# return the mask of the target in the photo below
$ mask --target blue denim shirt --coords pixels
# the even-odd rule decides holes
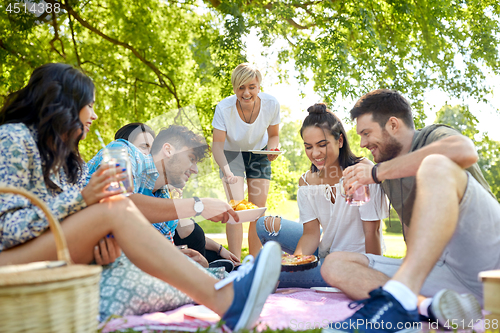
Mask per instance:
[[[124,139],[119,139],[107,145],[107,148],[111,148],[115,147],[120,148],[126,148],[131,162],[134,187],[134,193],[137,193],[149,196],[161,198],[170,198],[170,194],[166,186],[163,187],[154,192],[153,191],[155,183],[159,176],[159,173],[150,154],[145,155],[132,144]],[[172,242],[178,224],[178,220],[174,220],[158,223],[154,223],[153,226]],[[87,183],[90,179],[90,176],[98,169],[101,163],[103,151],[102,148],[88,163],[89,173],[87,176]]]

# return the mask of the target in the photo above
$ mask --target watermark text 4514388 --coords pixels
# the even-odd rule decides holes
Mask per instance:
[[[51,4],[53,3],[48,3],[41,1],[40,3],[20,2],[13,2],[8,2],[6,7],[6,11],[11,14],[28,13],[35,14],[33,15],[39,16],[44,13],[50,13],[48,14],[54,13],[58,14],[61,10],[61,6],[59,3]]]

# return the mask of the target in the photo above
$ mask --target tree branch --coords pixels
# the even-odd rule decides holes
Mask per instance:
[[[283,34],[283,36],[287,41],[293,48],[296,48],[296,44],[295,44],[290,40],[286,34]]]
[[[161,88],[162,88],[162,86],[154,82],[147,81],[137,78],[136,77],[136,81],[142,82],[148,84],[155,85]]]
[[[71,21],[71,16],[68,12],[69,25],[70,25],[72,39],[75,53],[77,61],[79,68],[83,70],[82,65],[78,51],[74,33],[73,24],[72,19]]]
[[[220,6],[221,2],[218,0],[209,0],[209,1],[214,8],[218,8],[216,7]]]
[[[67,11],[69,15],[73,16],[80,24],[94,33],[113,44],[120,46],[129,50],[143,63],[151,69],[156,75],[160,83],[159,87],[167,88],[169,92],[173,95],[176,101],[178,108],[181,108],[180,100],[177,94],[176,88],[174,83],[172,79],[165,74],[160,71],[157,67],[138,52],[135,48],[128,44],[120,41],[109,36],[105,34],[101,31],[91,25],[85,20],[76,12],[75,12],[71,6],[64,4],[60,3],[63,8]],[[165,81],[164,78],[168,80],[172,86],[171,88]],[[45,0],[53,4],[57,2],[54,0]]]
[[[54,51],[59,54],[62,58],[66,59],[66,55],[64,49],[64,45],[62,41],[59,36],[59,30],[57,22],[57,17],[56,15],[52,15],[52,24],[54,28],[54,37],[49,43]],[[57,50],[54,44],[55,41],[59,41],[61,46],[61,49],[62,53]]]
[[[300,30],[304,30],[309,29],[312,27],[316,26],[316,24],[309,24],[305,26],[301,25],[296,22],[291,18],[286,18],[282,16],[280,17],[283,19],[295,28]],[[263,8],[272,11],[273,7],[274,7],[274,3],[271,2],[263,6]],[[295,4],[294,7],[299,8],[303,8],[306,4],[300,5]],[[309,2],[309,4],[314,4],[314,2]]]
[[[135,114],[137,122],[139,118],[137,112],[137,79],[138,81],[137,77],[134,82],[134,112]]]
[[[101,69],[101,70],[106,71],[104,67],[101,65],[100,65],[88,60],[85,60],[81,62],[81,65],[84,65],[88,63],[89,64],[91,64]]]
[[[297,23],[292,19],[290,18],[284,19],[294,27],[301,30],[308,29],[314,26],[316,26],[316,24],[310,24],[306,26],[303,26]]]
[[[185,117],[191,124],[193,129],[195,129],[197,128],[185,111],[184,108],[179,108],[178,111],[177,115],[174,118],[173,123],[176,124],[183,124],[182,119],[182,115],[183,113]]]

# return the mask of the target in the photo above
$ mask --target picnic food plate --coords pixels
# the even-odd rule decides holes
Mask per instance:
[[[334,287],[311,287],[310,289],[317,291],[315,292],[326,293],[338,293],[343,292],[339,289]]]
[[[291,272],[302,271],[310,269],[317,267],[319,261],[317,256],[313,255],[296,255],[282,254],[282,263],[281,272]]]
[[[255,154],[259,154],[274,155],[279,155],[287,151],[281,150],[283,151],[281,151],[261,150],[249,150],[249,152],[251,152]]]
[[[236,222],[232,216],[230,214],[229,220],[226,222],[230,224],[235,224],[254,221],[255,220],[262,216],[265,212],[267,208],[265,207],[261,207],[261,208],[242,210],[240,210],[236,211],[236,215],[237,214],[239,218],[239,222]]]
[[[220,316],[216,313],[213,311],[202,305],[196,305],[198,306],[194,306],[190,307],[184,311],[184,315],[187,316],[192,317],[203,320],[210,321],[218,321],[220,320]]]
[[[233,210],[237,211],[254,209],[260,208],[259,207],[251,202],[249,202],[246,200],[231,200],[230,199],[229,204]]]

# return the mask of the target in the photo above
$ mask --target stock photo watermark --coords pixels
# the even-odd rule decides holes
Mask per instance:
[[[442,327],[448,329],[476,329],[486,330],[490,329],[495,330],[499,330],[499,323],[497,319],[489,320],[490,319],[472,321],[467,322],[464,320],[448,320],[442,324],[438,321],[432,322],[396,322],[398,323],[379,321],[371,321],[364,319],[350,319],[340,322],[333,322],[326,319],[318,321],[300,321],[293,318],[290,322],[290,328],[299,330],[320,329],[350,330],[363,329],[390,330],[398,329],[397,330],[409,329],[416,330],[437,330]]]

